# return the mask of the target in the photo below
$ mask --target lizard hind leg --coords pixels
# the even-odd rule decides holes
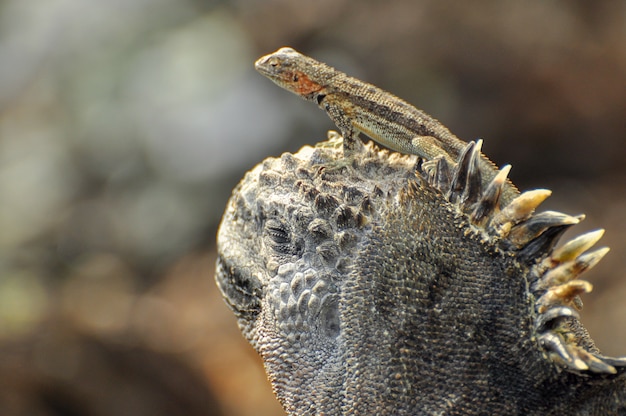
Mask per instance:
[[[413,153],[418,155],[426,160],[432,160],[439,157],[444,158],[449,164],[454,165],[457,161],[452,158],[454,157],[447,152],[439,145],[439,141],[435,137],[429,136],[415,136],[411,141],[411,151],[408,153]],[[467,152],[467,147],[463,150]],[[472,141],[469,145],[473,146]]]

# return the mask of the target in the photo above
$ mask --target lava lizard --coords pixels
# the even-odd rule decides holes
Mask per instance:
[[[498,170],[484,163],[480,142],[464,144],[456,151],[455,136],[424,114],[437,153],[424,155],[421,148],[405,149],[409,156],[357,142],[349,127],[339,125],[344,137],[333,133],[327,141],[278,158],[268,158],[245,175],[230,198],[219,229],[216,280],[243,333],[262,358],[273,389],[286,412],[295,415],[486,415],[626,415],[626,358],[603,357],[579,320],[580,295],[591,291],[591,285],[578,277],[605,256],[607,248],[592,249],[604,231],[593,231],[556,246],[564,231],[584,218],[551,211],[534,212],[551,191],[533,190],[519,194],[507,180],[508,166]],[[372,137],[388,146],[395,138],[386,136],[384,126]],[[349,122],[358,129],[363,122]]]
[[[402,153],[415,154],[430,160],[438,156],[446,157],[448,162],[456,161],[467,143],[458,138],[436,119],[399,98],[377,87],[350,76],[310,57],[302,54],[289,47],[283,47],[275,52],[262,57],[255,62],[255,69],[278,85],[308,101],[315,103],[326,112],[339,129],[344,139],[344,146],[348,152],[360,143],[357,137],[360,131],[380,144]],[[498,173],[495,164],[481,154],[479,165],[483,173],[485,185]],[[503,189],[503,200],[508,202],[519,193],[508,180]]]

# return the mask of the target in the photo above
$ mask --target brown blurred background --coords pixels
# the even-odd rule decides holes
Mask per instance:
[[[324,139],[327,129],[335,128],[321,111],[276,87],[252,70],[255,58],[286,44],[390,91],[434,115],[463,139],[485,138],[484,150],[497,164],[513,163],[512,179],[520,188],[549,187],[555,194],[544,207],[588,216],[569,236],[600,227],[608,229],[602,243],[614,249],[588,277],[595,291],[585,298],[584,320],[601,349],[609,355],[626,354],[626,1],[485,1],[409,0],[384,2],[349,0],[288,1],[112,0],[0,0],[0,415],[281,415],[257,356],[239,334],[234,318],[222,301],[213,280],[216,229],[230,191],[246,171],[263,159]]]

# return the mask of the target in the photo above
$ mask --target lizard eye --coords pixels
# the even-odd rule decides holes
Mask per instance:
[[[293,79],[294,82],[297,82],[299,78],[298,79],[298,74],[294,74],[292,79]]]

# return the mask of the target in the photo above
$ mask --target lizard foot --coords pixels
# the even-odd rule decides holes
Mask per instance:
[[[330,129],[327,133],[327,141],[316,144],[316,147],[325,148],[343,148],[344,157],[342,158],[331,160],[324,160],[324,164],[323,171],[318,172],[326,175],[342,175],[347,168],[353,164],[357,155],[361,155],[366,152],[366,148],[362,141],[357,137],[347,139],[338,132]]]

